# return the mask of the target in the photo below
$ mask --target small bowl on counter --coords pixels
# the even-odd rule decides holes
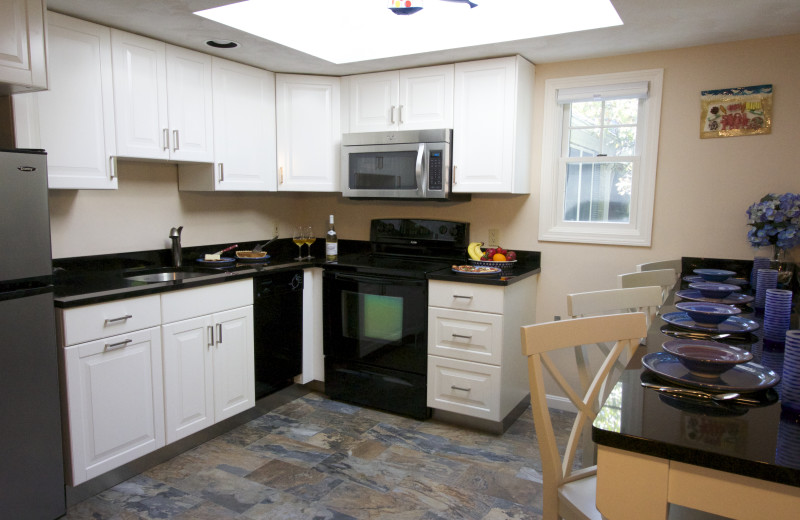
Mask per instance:
[[[705,378],[716,378],[737,365],[751,361],[754,356],[748,351],[731,345],[709,340],[678,339],[666,341],[661,347],[664,351],[676,357],[685,368],[693,375]]]
[[[726,320],[730,317],[742,313],[741,309],[731,305],[709,302],[700,302],[682,301],[675,304],[675,306],[678,310],[686,313],[697,325],[707,327],[715,327]]]
[[[729,296],[733,292],[741,290],[741,287],[737,285],[715,282],[696,282],[688,284],[690,289],[694,289],[699,291],[703,297],[711,299],[723,299]]]
[[[727,270],[704,268],[699,268],[692,271],[704,280],[710,282],[723,282],[728,279],[736,276],[736,272]]]

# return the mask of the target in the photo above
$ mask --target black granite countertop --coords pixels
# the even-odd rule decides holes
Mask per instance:
[[[211,268],[196,261],[206,254],[222,249],[231,244],[213,244],[183,249],[183,267],[190,269],[207,271],[208,275],[180,280],[160,282],[131,281],[128,277],[146,273],[171,266],[170,250],[156,250],[58,259],[54,259],[54,299],[56,307],[67,308],[202,286],[249,278],[280,270],[325,267],[324,241],[318,240],[311,248],[312,259],[295,260],[299,249],[288,239],[279,239],[268,247],[269,258],[265,263],[237,262],[226,267]],[[510,274],[501,276],[472,275],[456,273],[449,269],[430,274],[430,279],[505,286],[534,275],[540,272],[540,253],[519,251],[518,261]],[[369,243],[365,241],[349,240],[339,240],[340,254],[369,253]],[[262,241],[240,243],[238,250],[249,250]]]
[[[754,394],[764,404],[757,406],[734,404],[718,404],[665,396],[641,386],[641,382],[652,377],[662,384],[661,380],[642,366],[641,359],[647,353],[661,351],[662,345],[668,338],[661,330],[663,326],[671,327],[659,316],[676,310],[673,304],[674,292],[649,329],[646,346],[640,347],[619,380],[622,397],[615,405],[608,401],[592,427],[592,440],[602,445],[784,484],[800,487],[800,415],[783,409],[779,400],[780,385]],[[783,345],[764,343],[762,329],[751,332],[749,341],[730,343],[753,352],[756,362],[778,373],[782,371]],[[752,262],[703,262],[698,258],[690,262],[684,261],[684,275],[691,274],[693,267],[710,266],[735,270],[738,278],[748,280]],[[749,306],[743,306],[742,317],[762,321]],[[687,282],[679,280],[676,290],[688,286]],[[604,417],[618,417],[618,421],[604,421]]]

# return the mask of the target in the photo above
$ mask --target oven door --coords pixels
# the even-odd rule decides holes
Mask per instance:
[[[420,374],[426,374],[427,338],[427,280],[344,272],[325,271],[323,287],[325,304],[323,310],[324,334],[324,355],[328,358],[399,371]]]

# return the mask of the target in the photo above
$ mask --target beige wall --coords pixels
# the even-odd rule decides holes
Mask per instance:
[[[617,274],[630,271],[642,261],[690,256],[752,258],[754,252],[746,242],[746,208],[767,192],[800,192],[800,172],[795,158],[800,139],[800,70],[796,58],[800,53],[800,35],[610,58],[537,65],[534,101],[532,194],[528,196],[475,195],[468,203],[353,202],[334,194],[239,194],[178,192],[176,167],[152,163],[122,163],[118,191],[51,191],[54,257],[66,257],[168,247],[167,234],[171,226],[184,225],[184,245],[266,239],[277,222],[282,236],[288,236],[294,223],[310,223],[324,230],[328,213],[335,213],[340,238],[367,239],[369,218],[403,216],[445,218],[471,222],[472,240],[486,240],[489,227],[501,229],[501,244],[508,248],[542,251],[542,263],[537,318],[541,322],[566,313],[566,293],[615,287]],[[645,248],[541,242],[537,241],[542,127],[542,99],[545,79],[662,67],[665,71],[652,247]],[[775,91],[773,129],[770,135],[700,140],[699,135],[700,90],[772,83]]]

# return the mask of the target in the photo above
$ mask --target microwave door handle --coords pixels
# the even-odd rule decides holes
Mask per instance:
[[[416,162],[416,166],[415,171],[417,186],[418,186],[417,193],[419,197],[424,197],[427,191],[423,181],[423,174],[424,160],[426,149],[426,143],[420,143],[417,157]]]

